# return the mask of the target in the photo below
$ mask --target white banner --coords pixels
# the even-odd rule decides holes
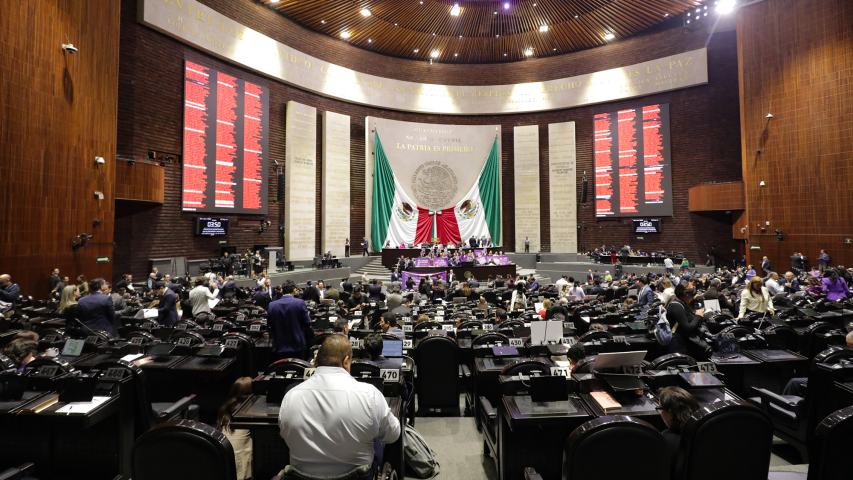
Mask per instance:
[[[203,50],[254,71],[295,86],[340,100],[383,108],[417,112],[466,115],[514,113],[562,109],[646,95],[708,83],[707,50],[703,48],[628,66],[566,78],[514,85],[469,86],[422,84],[374,76],[335,65],[305,54],[245,26],[194,0],[140,0],[138,18],[141,23]]]
[[[534,125],[514,127],[514,163],[515,185],[515,252],[524,252],[527,245],[531,254],[541,250],[540,227],[540,199],[539,138],[539,125]]]
[[[322,196],[321,223],[322,229],[321,250],[324,254],[330,252],[335,256],[344,257],[344,249],[345,243],[350,234],[350,116],[327,111],[323,113],[322,160]]]
[[[285,253],[288,261],[313,259],[315,255],[316,217],[316,108],[301,104],[290,100],[287,104],[286,122],[285,167]]]
[[[548,128],[549,148],[549,177],[550,205],[549,217],[550,221],[550,253],[577,253],[577,189],[576,164],[575,122],[559,123],[549,124]]]

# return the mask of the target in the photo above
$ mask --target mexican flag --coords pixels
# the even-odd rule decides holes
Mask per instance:
[[[388,241],[395,248],[401,245],[428,243],[434,238],[438,238],[442,244],[465,242],[472,236],[491,238],[495,243],[499,243],[501,226],[498,146],[495,139],[488,158],[477,180],[467,194],[456,206],[436,211],[417,206],[404,192],[389,163],[376,130],[374,142],[374,161],[372,217],[370,238],[375,251],[381,251]]]

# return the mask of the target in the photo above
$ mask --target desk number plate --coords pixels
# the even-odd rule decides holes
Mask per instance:
[[[224,346],[228,348],[238,348],[239,346],[239,341],[236,339],[226,339],[224,343]]]
[[[142,345],[145,339],[144,337],[135,337],[131,338],[129,343],[130,343],[134,345]]]
[[[93,344],[97,344],[100,338],[96,335],[90,335],[86,337],[85,343]]]
[[[563,322],[563,327],[566,328],[571,329],[575,329],[574,322]]]
[[[570,375],[570,369],[569,369],[565,367],[550,367],[552,377],[553,376],[558,376],[569,377]]]
[[[307,379],[311,377],[315,373],[316,369],[314,368],[308,368],[304,370],[303,379]]]
[[[214,324],[213,326],[213,330],[216,331],[221,331],[223,330],[225,325],[221,323],[217,324]]]
[[[356,316],[362,316],[362,311],[355,311],[354,314]]]
[[[115,380],[122,380],[125,373],[125,368],[109,368],[104,375],[107,378]]]
[[[336,316],[329,316],[328,319],[330,322],[333,322],[337,320],[339,318]]]
[[[718,371],[715,363],[711,362],[697,362],[697,365],[699,372],[718,373]]]
[[[175,330],[183,331],[187,330],[187,325],[185,324],[178,324],[174,326]]]
[[[396,369],[381,369],[380,372],[381,376],[385,382],[398,382],[400,377],[400,372]]]
[[[564,345],[572,346],[572,345],[576,344],[577,341],[575,337],[563,337],[560,339],[560,343]]]
[[[404,324],[402,327],[403,332],[412,332],[413,330],[413,326],[410,324]]]
[[[483,330],[489,331],[493,331],[494,329],[494,325],[489,323],[484,323],[482,326]]]
[[[177,340],[177,345],[180,346],[190,346],[192,342],[192,338],[188,337],[182,337]]]
[[[524,340],[520,338],[510,338],[509,341],[509,345],[511,346],[518,347],[522,347],[524,344]]]
[[[259,324],[252,324],[251,326],[250,324],[248,331],[253,332],[259,332],[261,329],[261,325]]]
[[[638,365],[623,365],[622,368],[623,374],[634,375],[639,375],[641,372],[641,367]]]
[[[413,347],[413,340],[409,339],[405,339],[407,340],[403,340],[403,348],[406,349],[412,349]]]
[[[453,331],[455,327],[453,324],[443,324],[442,326],[443,330],[448,331]]]
[[[445,317],[438,315],[434,317],[434,321],[439,322],[443,322]]]

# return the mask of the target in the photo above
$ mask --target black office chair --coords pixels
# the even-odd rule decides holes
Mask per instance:
[[[351,362],[350,374],[354,377],[376,377],[380,376],[381,366],[368,360],[356,359]]]
[[[551,364],[544,360],[540,359],[522,358],[511,363],[502,369],[501,374],[506,376],[519,375],[530,375],[536,373],[540,375],[550,375],[550,370]]]
[[[611,479],[628,478],[635,480],[666,480],[670,479],[671,463],[665,439],[656,429],[647,422],[628,416],[604,416],[585,423],[572,432],[567,441],[563,457],[562,478],[566,480],[581,480],[593,478]],[[601,451],[619,451],[619,461],[601,461]],[[525,472],[525,477],[532,480],[538,476],[534,469],[528,468]]]
[[[803,459],[804,463],[808,461],[809,450],[808,446],[813,436],[814,426],[820,419],[821,413],[817,410],[822,396],[831,392],[831,385],[826,384],[832,381],[819,374],[817,365],[822,364],[834,365],[844,360],[853,361],[853,350],[846,347],[836,347],[828,348],[816,356],[810,363],[808,386],[805,397],[801,397],[789,395],[779,395],[763,388],[753,387],[752,390],[759,396],[748,399],[766,413],[772,421],[775,434],[796,448]]]
[[[665,370],[670,367],[691,366],[695,366],[697,362],[691,357],[687,355],[677,353],[664,355],[653,360],[643,369],[646,370]]]
[[[798,352],[800,345],[800,337],[797,331],[788,325],[773,325],[764,329],[763,332],[767,334],[776,334],[784,343],[784,349],[794,352]]]
[[[247,334],[235,332],[231,332],[224,335],[218,339],[218,344],[226,346],[234,344],[239,345],[238,353],[241,367],[241,376],[247,376],[253,379],[258,373],[258,367],[256,363],[256,356],[255,352],[256,344]]]
[[[149,391],[144,371],[139,366],[127,361],[115,359],[101,362],[92,368],[105,372],[111,369],[120,369],[124,371],[123,378],[131,378],[122,384],[121,395],[128,395],[133,403],[135,430],[134,438],[138,437],[158,424],[178,419],[194,419],[198,417],[199,408],[195,403],[195,395],[187,396],[173,403],[169,402],[160,402],[152,403],[149,396]]]
[[[850,473],[850,467],[846,457],[853,449],[853,407],[847,407],[831,414],[822,421],[816,429],[810,449],[811,456],[807,480],[831,480],[849,477]],[[774,480],[772,474],[769,480]]]
[[[35,468],[35,464],[30,462],[17,466],[19,467],[10,468],[0,471],[0,480],[38,480],[30,475],[34,473]]]
[[[264,371],[264,375],[268,375],[275,374],[279,376],[284,376],[289,373],[299,378],[303,378],[305,369],[315,368],[312,364],[304,360],[296,358],[287,358],[276,361],[272,364]]]
[[[679,453],[676,464],[676,472],[674,480],[718,480],[722,478],[737,480],[764,480],[768,477],[773,431],[773,427],[769,417],[761,410],[741,400],[727,400],[703,407],[693,414],[683,427]]]
[[[482,329],[484,321],[482,320],[469,320],[464,322],[457,327],[457,331],[464,329]]]
[[[579,361],[578,362],[573,370],[573,373],[593,373],[592,368],[596,361],[598,355],[589,355]]]
[[[418,407],[424,410],[434,408],[459,408],[458,351],[456,342],[448,337],[438,336],[431,336],[420,341],[416,349],[418,361],[417,382],[416,388],[418,393]]]
[[[413,338],[420,340],[427,337],[429,330],[441,330],[442,328],[441,324],[437,322],[433,321],[427,321],[416,325],[413,330]]]
[[[590,342],[596,340],[607,340],[613,338],[613,333],[606,331],[594,330],[590,330],[585,333],[579,337],[579,342]]]
[[[828,346],[826,340],[821,336],[837,328],[828,322],[820,321],[807,326],[802,335],[802,346],[799,353],[810,359],[814,358],[817,354],[821,352]]]
[[[318,347],[322,345],[325,340],[335,333],[322,332],[315,335],[311,340],[309,344],[309,348],[316,346]]]
[[[197,332],[189,331],[174,331],[169,337],[169,341],[179,346],[193,347],[201,345],[206,342],[205,338]],[[181,339],[189,339],[183,341]]]
[[[503,334],[495,332],[489,332],[475,337],[472,341],[472,348],[475,356],[482,356],[491,354],[491,350],[486,348],[481,348],[479,347],[490,345],[495,345],[499,344],[503,346],[509,345],[509,340],[507,336]]]
[[[192,478],[210,480],[237,480],[236,463],[233,447],[225,436],[218,430],[202,423],[190,420],[173,420],[159,425],[142,435],[134,444],[131,451],[132,479],[137,480],[184,480]]]
[[[12,369],[16,368],[15,367],[15,363],[10,359],[4,355],[0,354],[0,371]]]

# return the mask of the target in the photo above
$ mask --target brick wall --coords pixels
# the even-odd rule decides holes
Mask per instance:
[[[518,83],[567,77],[640,62],[708,46],[709,84],[644,98],[670,103],[673,168],[674,217],[663,219],[663,234],[638,242],[630,232],[630,220],[595,221],[593,203],[579,204],[578,221],[588,223],[579,235],[579,246],[630,244],[636,248],[684,251],[693,260],[713,244],[721,257],[738,245],[731,238],[730,216],[721,214],[701,215],[688,213],[688,188],[702,182],[740,180],[741,170],[736,36],[730,31],[709,37],[708,31],[686,32],[677,19],[611,45],[557,57],[504,64],[462,65],[439,65],[382,56],[305,29],[265,7],[246,1],[200,0],[220,12],[286,44],[327,61],[370,74],[425,83],[475,85]],[[354,254],[361,254],[357,246],[364,234],[364,117],[373,116],[412,122],[455,124],[502,124],[503,236],[509,250],[514,250],[514,212],[513,126],[536,124],[540,125],[541,203],[543,250],[549,250],[550,227],[548,219],[548,123],[577,121],[578,183],[560,188],[575,188],[580,198],[580,174],[585,170],[592,181],[592,114],[637,100],[548,112],[507,115],[457,116],[411,113],[372,108],[330,99],[265,78],[271,96],[270,157],[284,164],[284,137],[286,102],[290,100],[351,116],[351,238]],[[119,87],[119,117],[117,147],[119,156],[142,157],[150,150],[180,153],[182,148],[182,64],[187,57],[239,77],[258,79],[253,75],[136,23],[136,1],[122,0]],[[218,240],[194,238],[191,228],[193,215],[180,213],[180,166],[166,166],[166,199],[162,207],[123,202],[116,205],[116,274],[127,271],[144,276],[148,259],[173,256],[202,259],[218,253]],[[255,228],[233,227],[227,244],[245,248],[257,243],[282,244],[277,232],[280,210],[275,202],[277,183],[271,180],[269,189],[271,230],[260,236]],[[317,249],[319,253],[322,151],[318,134],[317,159]],[[231,216],[233,222],[249,218],[260,220],[260,216]]]

